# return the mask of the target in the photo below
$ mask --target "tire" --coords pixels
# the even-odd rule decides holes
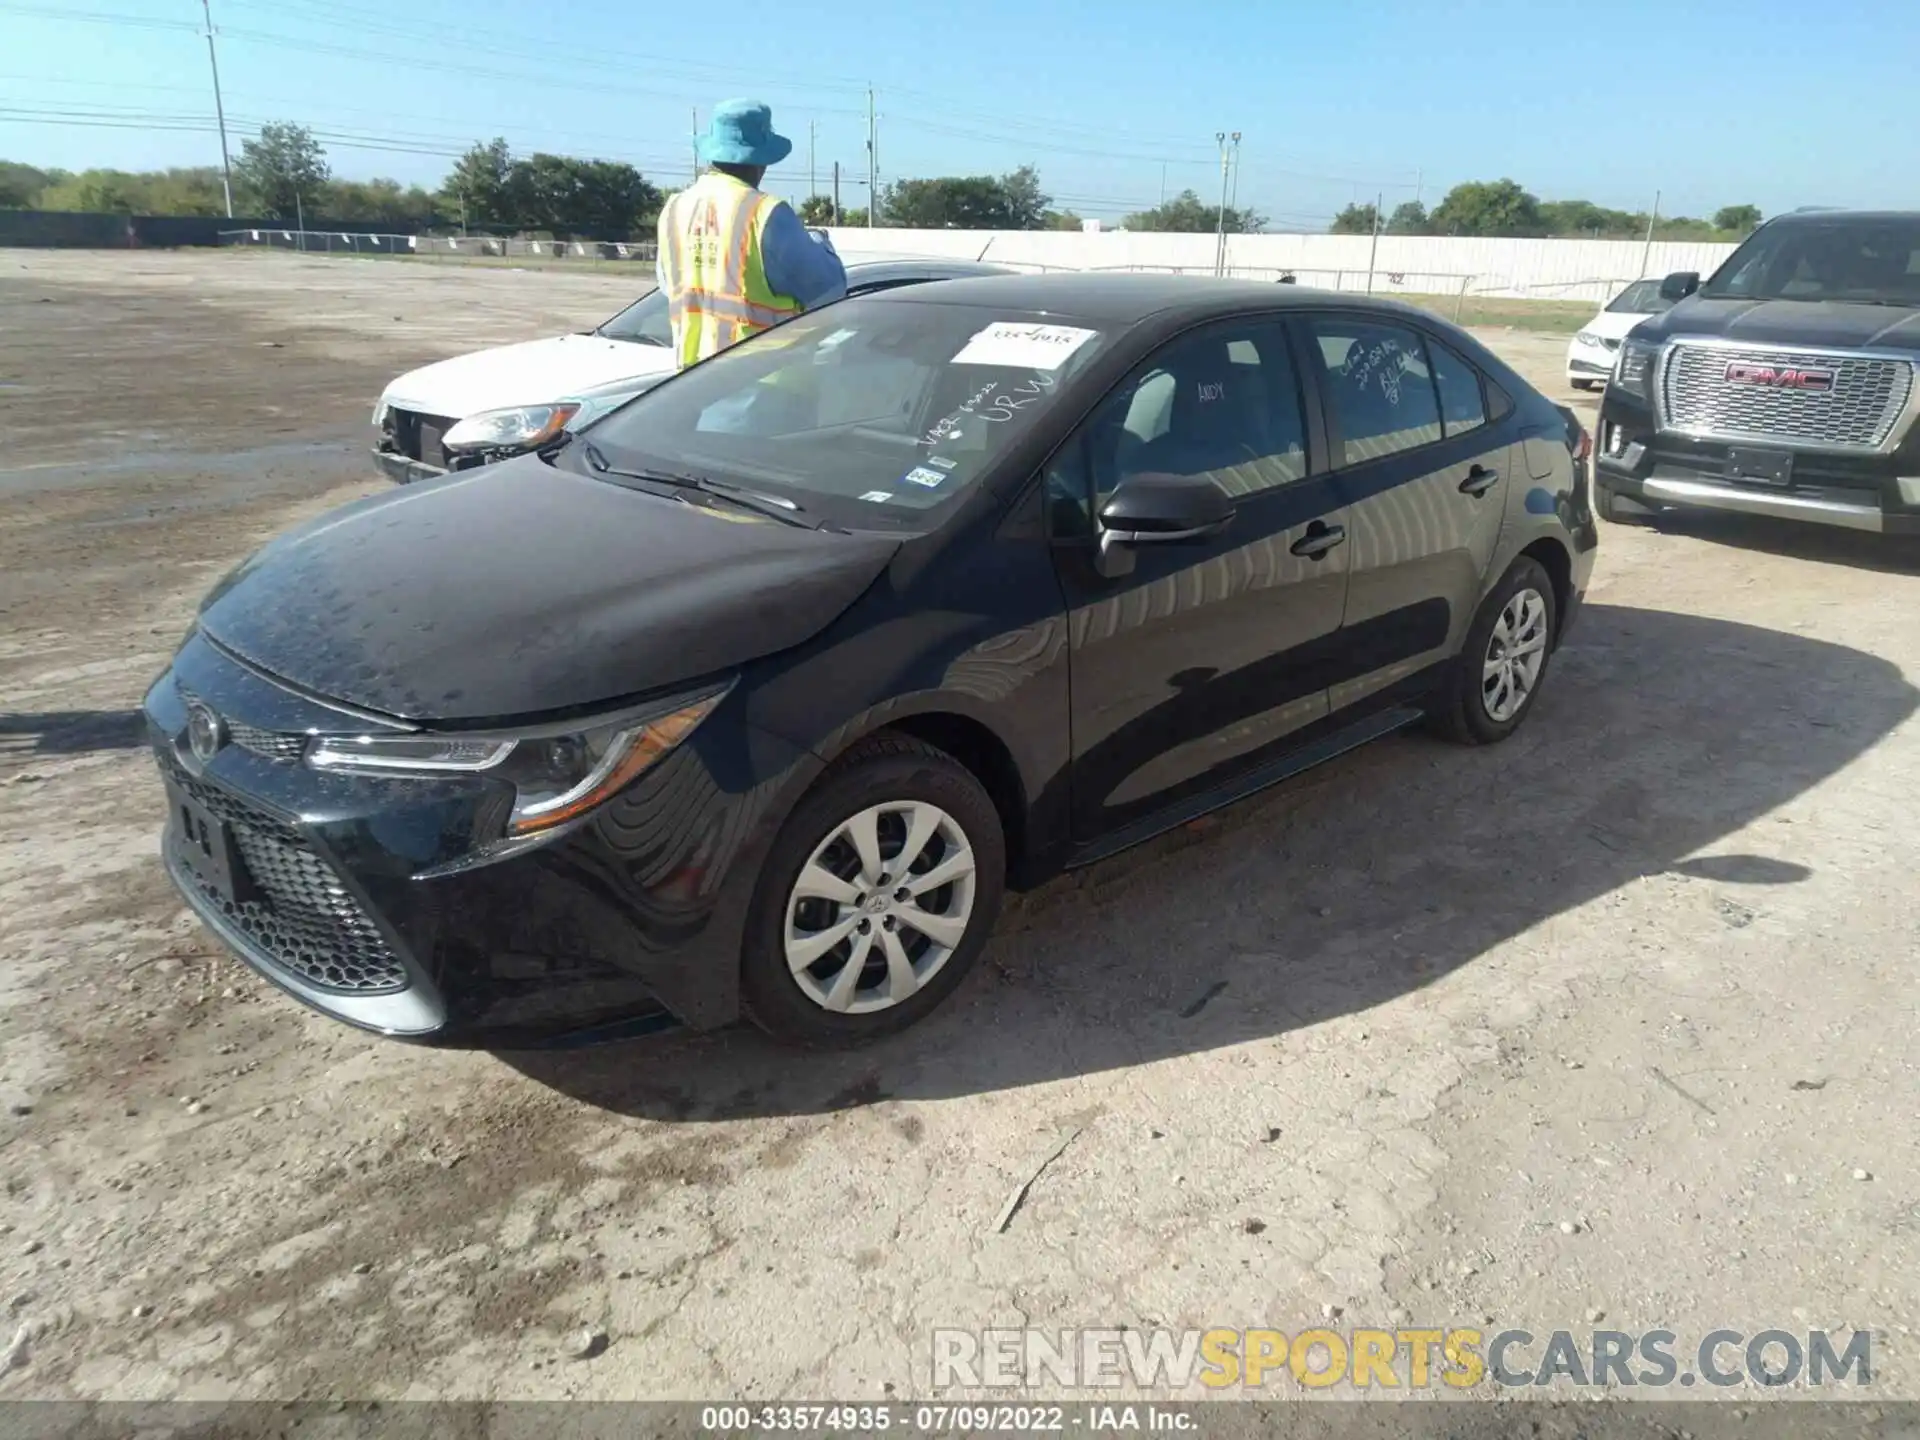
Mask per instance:
[[[749,1019],[779,1041],[813,1048],[856,1045],[907,1029],[935,1009],[961,984],[982,950],[1000,909],[1007,869],[1001,816],[979,780],[949,754],[904,735],[884,732],[857,745],[833,766],[798,805],[772,846],[750,909],[742,957],[742,1002]],[[920,888],[918,876],[949,871],[953,877],[932,889],[907,893],[889,869],[918,826],[922,832],[906,883]]]
[[[1467,634],[1443,703],[1432,715],[1435,728],[1446,738],[1469,746],[1491,744],[1507,739],[1524,722],[1547,678],[1557,630],[1557,601],[1551,580],[1544,568],[1529,556],[1518,558],[1483,602]],[[1504,659],[1507,689],[1496,688],[1495,678],[1488,675],[1488,666]],[[1516,688],[1519,692],[1517,705],[1511,704]],[[1528,658],[1538,659],[1529,670]]]

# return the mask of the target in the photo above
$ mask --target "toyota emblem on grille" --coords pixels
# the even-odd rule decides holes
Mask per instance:
[[[210,760],[226,741],[225,728],[220,718],[204,704],[195,703],[188,706],[187,739],[193,755],[202,762]]]
[[[1836,373],[1831,369],[1768,365],[1749,362],[1736,361],[1726,364],[1723,378],[1727,384],[1751,385],[1775,389],[1826,392],[1833,390]]]

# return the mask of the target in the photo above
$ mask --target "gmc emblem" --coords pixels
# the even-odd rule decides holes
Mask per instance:
[[[1835,378],[1834,370],[1774,366],[1745,362],[1731,362],[1725,366],[1724,379],[1727,384],[1755,385],[1778,389],[1824,392],[1833,390]]]

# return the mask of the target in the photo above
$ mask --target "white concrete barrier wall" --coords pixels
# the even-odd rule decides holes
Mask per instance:
[[[1643,242],[1624,241],[1381,236],[1373,266],[1375,292],[1509,297],[1604,302],[1633,279],[1684,270],[1711,273],[1734,250],[1732,244],[1659,242],[1648,251]],[[830,232],[843,259],[929,257],[979,259],[1021,268],[1213,273],[1217,241],[1215,235],[1022,231],[1000,232],[839,227]],[[1272,279],[1291,271],[1302,285],[1353,290],[1366,289],[1371,237],[1321,234],[1261,234],[1228,237],[1229,273],[1249,278]]]

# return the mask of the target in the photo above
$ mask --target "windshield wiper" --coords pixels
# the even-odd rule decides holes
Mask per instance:
[[[598,448],[582,440],[583,452],[595,469],[603,473],[715,495],[739,506],[802,528],[817,529],[817,525],[800,517],[804,508],[795,502],[695,473],[652,469],[623,469],[612,465]]]

